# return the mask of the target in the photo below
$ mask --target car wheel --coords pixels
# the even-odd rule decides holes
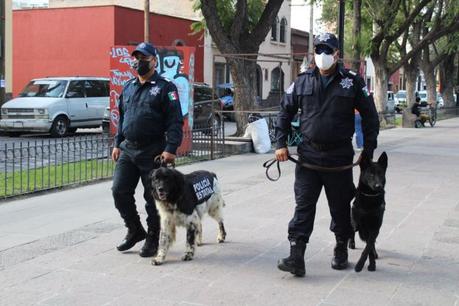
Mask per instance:
[[[62,137],[66,136],[69,131],[69,123],[68,119],[64,116],[58,116],[54,121],[50,131],[52,137]]]

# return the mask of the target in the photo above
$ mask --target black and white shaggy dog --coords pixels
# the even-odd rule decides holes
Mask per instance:
[[[376,163],[368,159],[363,159],[360,164],[361,171],[358,185],[354,201],[352,206],[351,213],[352,221],[355,231],[358,231],[361,239],[367,243],[355,267],[356,273],[361,271],[368,257],[369,257],[368,271],[376,271],[376,262],[375,260],[378,256],[375,247],[376,238],[377,238],[383,221],[383,217],[385,209],[385,195],[386,171],[388,163],[387,153],[383,152]],[[351,239],[350,247],[355,246],[353,239]]]
[[[184,174],[174,169],[162,167],[153,171],[150,175],[153,193],[160,218],[160,235],[158,251],[156,256],[152,260],[152,265],[159,265],[164,262],[169,248],[175,240],[176,230],[176,226],[183,226],[187,229],[186,240],[186,251],[181,260],[187,261],[192,260],[195,252],[196,246],[202,244],[202,229],[201,220],[206,212],[218,222],[219,228],[217,240],[220,243],[224,242],[226,235],[223,220],[222,210],[225,205],[216,175],[214,173],[206,171],[196,171],[189,174]]]

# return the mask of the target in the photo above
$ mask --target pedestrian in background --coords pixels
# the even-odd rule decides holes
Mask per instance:
[[[276,128],[277,147],[275,154],[277,161],[287,161],[289,153],[286,142],[291,126],[291,121],[301,108],[300,127],[303,139],[297,150],[301,162],[324,167],[338,167],[352,164],[354,152],[352,142],[355,126],[354,109],[358,110],[362,117],[363,133],[365,137],[362,155],[371,159],[377,144],[377,136],[379,132],[379,121],[373,98],[369,94],[363,79],[355,73],[347,70],[337,63],[339,56],[338,41],[335,35],[326,33],[316,37],[314,41],[315,61],[316,67],[310,68],[299,76],[287,90],[281,101]],[[355,192],[352,169],[335,172],[324,172],[310,169],[297,165],[295,171],[295,179],[294,188],[296,205],[294,215],[288,226],[288,239],[290,243],[290,255],[278,261],[278,268],[298,276],[305,276],[304,256],[306,247],[313,229],[316,206],[322,187],[324,187],[331,215],[330,230],[335,233],[336,242],[331,267],[340,270],[348,266],[347,243],[353,232],[350,219],[350,204]]]
[[[359,112],[356,108],[355,111],[355,134],[356,146],[358,150],[364,149],[363,148],[363,141],[362,122],[361,117]]]
[[[154,158],[160,155],[163,162],[168,163],[174,162],[176,151],[182,140],[182,127],[183,121],[177,88],[173,83],[159,75],[155,70],[157,61],[156,50],[151,43],[140,43],[132,54],[135,58],[135,68],[139,76],[130,80],[125,84],[119,99],[118,107],[120,115],[112,157],[116,164],[112,189],[115,205],[124,221],[128,231],[126,237],[116,248],[120,251],[130,250],[136,243],[145,239],[145,243],[139,252],[141,257],[150,257],[155,255],[157,251],[160,228],[160,222],[152,192],[149,174],[155,168],[159,167],[159,163],[155,162]],[[143,186],[148,229],[147,233],[142,225],[136,207],[134,195],[140,178]]]

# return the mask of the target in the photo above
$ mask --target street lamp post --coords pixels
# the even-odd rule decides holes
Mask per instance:
[[[144,0],[144,42],[150,42],[150,1],[148,0]]]
[[[339,16],[338,20],[339,20],[338,30],[339,40],[340,58],[343,59],[344,55],[344,30],[345,10],[345,0],[339,0]]]

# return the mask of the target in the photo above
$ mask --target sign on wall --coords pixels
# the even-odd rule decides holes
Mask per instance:
[[[157,55],[158,59],[156,67],[156,71],[162,76],[172,81],[176,86],[178,90],[184,122],[183,128],[184,138],[181,145],[177,152],[181,154],[191,151],[191,134],[193,113],[193,91],[195,54],[195,48],[187,47],[157,47]],[[129,80],[137,76],[135,70],[131,67],[135,59],[130,55],[136,46],[113,46],[110,52],[110,122],[110,131],[113,136],[116,133],[119,119],[119,112],[117,106],[117,102],[122,91],[124,84]]]

